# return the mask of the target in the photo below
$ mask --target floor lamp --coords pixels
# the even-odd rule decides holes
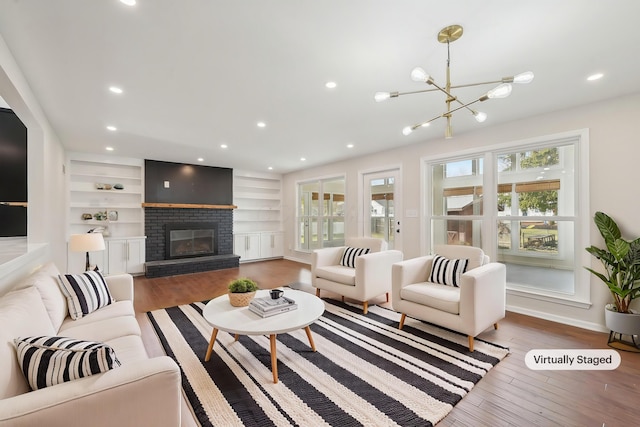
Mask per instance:
[[[83,234],[74,234],[70,236],[69,247],[72,252],[86,252],[86,271],[90,270],[90,265],[89,252],[105,250],[105,245],[102,233],[87,233]]]

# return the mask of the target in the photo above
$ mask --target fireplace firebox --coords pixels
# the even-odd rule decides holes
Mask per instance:
[[[185,258],[205,256],[217,255],[218,251],[218,230],[217,223],[207,222],[198,222],[196,223],[174,223],[166,224],[166,235],[165,242],[166,254],[165,258],[170,259]]]

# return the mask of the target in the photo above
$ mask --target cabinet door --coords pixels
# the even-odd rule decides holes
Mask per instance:
[[[108,258],[108,271],[110,275],[125,273],[127,272],[127,248],[128,250],[127,240],[109,240],[107,244]]]
[[[138,274],[144,272],[145,252],[145,239],[131,239],[127,241],[127,267],[126,271],[131,274]]]
[[[234,237],[234,254],[238,255],[243,260],[246,256],[246,235],[244,234],[235,234]]]
[[[266,232],[261,234],[261,258],[268,258],[281,257],[284,255],[283,246],[283,240],[282,233],[278,232]]]
[[[260,258],[260,233],[244,233],[234,235],[234,253],[240,256],[240,261],[246,261]]]

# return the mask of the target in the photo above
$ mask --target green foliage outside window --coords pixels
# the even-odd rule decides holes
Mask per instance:
[[[557,190],[549,190],[547,191],[541,191],[523,192],[518,195],[519,208],[525,216],[528,210],[537,210],[543,213],[550,211],[556,216],[557,210],[558,194]],[[524,152],[520,153],[520,169],[543,168],[559,164],[559,149],[556,147],[543,149]],[[506,156],[501,156],[499,160],[502,170],[513,170],[513,163],[515,160],[515,156],[510,155]],[[498,202],[499,210],[504,210],[504,206],[511,206],[511,193],[498,193]]]

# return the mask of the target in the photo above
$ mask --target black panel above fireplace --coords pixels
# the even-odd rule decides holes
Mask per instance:
[[[214,222],[187,222],[185,223],[172,223],[166,224],[165,251],[166,249],[165,259],[189,258],[216,255],[218,254],[218,224]]]
[[[203,204],[222,205],[230,205],[233,201],[233,169],[217,167],[166,162],[150,160],[145,160],[145,202],[150,203]]]

